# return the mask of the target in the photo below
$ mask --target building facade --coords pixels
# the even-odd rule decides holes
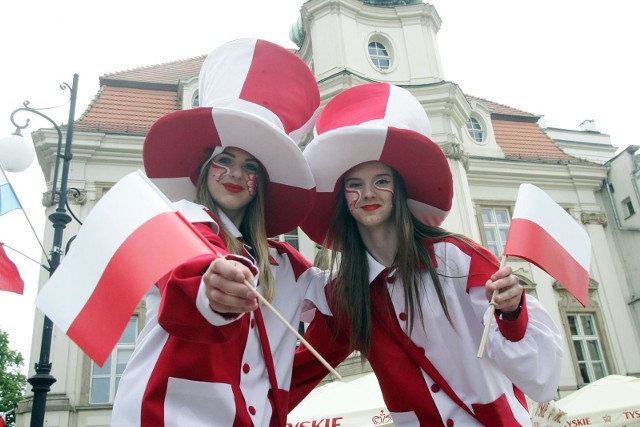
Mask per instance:
[[[297,54],[311,67],[319,84],[323,103],[348,87],[368,82],[385,81],[409,89],[424,107],[430,119],[434,141],[441,146],[449,161],[454,179],[454,204],[443,227],[470,236],[501,257],[519,184],[532,183],[545,191],[583,226],[593,242],[588,308],[584,308],[548,275],[534,265],[514,258],[508,261],[527,289],[541,301],[564,333],[565,352],[558,398],[608,374],[640,375],[640,289],[638,263],[634,261],[640,230],[637,157],[633,148],[616,155],[608,137],[594,131],[588,122],[580,132],[546,128],[538,115],[465,94],[458,85],[445,79],[436,38],[442,21],[434,6],[416,1],[307,0],[301,5],[299,21],[291,28],[291,38],[298,46]],[[142,167],[142,143],[151,124],[165,113],[198,106],[198,73],[205,56],[102,76],[96,97],[75,124],[73,156],[69,184],[72,213],[83,219],[104,193],[126,174]],[[107,364],[99,368],[62,333],[54,328],[51,358],[55,382],[47,398],[46,426],[110,426],[111,407],[119,378],[134,347],[135,339],[144,322],[144,306],[141,302]],[[57,138],[52,129],[42,129],[32,134],[40,163],[50,180]],[[318,249],[302,232],[279,237],[291,241],[310,259],[315,259]],[[18,426],[30,424],[30,391],[18,409]],[[36,317],[31,355],[39,355],[42,314]],[[347,361],[342,372],[361,373],[360,364]],[[76,234],[80,226],[74,222],[65,231],[66,239]],[[52,234],[46,234],[44,245],[51,245]]]

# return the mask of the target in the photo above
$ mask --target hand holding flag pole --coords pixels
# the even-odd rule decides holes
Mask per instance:
[[[215,252],[215,248],[198,233],[193,230],[193,226],[177,212],[170,202],[141,172],[137,171],[122,178],[93,208],[76,237],[73,247],[37,296],[35,305],[43,312],[96,363],[102,366],[111,353],[138,303],[148,288],[169,270],[195,256]],[[249,287],[259,298],[338,379],[342,378],[257,291],[247,282]],[[105,223],[117,224],[117,227],[104,227]],[[162,251],[147,249],[164,246]],[[120,301],[117,305],[112,304],[114,300]],[[173,243],[167,247],[166,241]],[[126,210],[117,208],[127,206]]]
[[[490,329],[492,319],[495,313],[495,306],[496,308],[495,297],[498,290],[494,290],[485,319],[483,333],[477,354],[478,359],[483,357]],[[504,267],[506,264],[506,256],[503,256],[501,261],[500,268]]]
[[[308,350],[327,368],[329,372],[335,376],[338,380],[342,381],[343,379],[341,375],[319,354],[315,348],[308,343],[299,333],[269,302],[246,278],[243,282],[260,301],[265,306],[286,326],[289,331],[293,333]],[[220,258],[224,258],[220,253],[216,251],[216,255]]]
[[[580,302],[583,307],[587,306],[591,247],[591,242],[588,234],[568,213],[539,188],[530,184],[521,184],[518,194],[505,247],[501,266],[505,264],[507,256],[516,256],[532,263],[546,272],[561,284]],[[492,297],[477,357],[483,357],[492,319],[495,311],[495,304]]]

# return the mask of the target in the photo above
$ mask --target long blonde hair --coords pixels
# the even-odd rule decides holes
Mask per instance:
[[[264,215],[264,209],[266,185],[265,174],[262,165],[260,166],[256,196],[249,203],[239,228],[245,243],[251,247],[260,273],[260,281],[264,288],[264,296],[268,301],[272,300],[275,294],[275,280],[270,266]],[[196,202],[206,207],[217,217],[219,208],[212,196],[207,185],[208,172],[213,159],[212,157],[201,169],[196,188]],[[243,244],[232,235],[222,221],[218,220],[218,224],[227,246],[228,251],[235,254],[242,254]]]

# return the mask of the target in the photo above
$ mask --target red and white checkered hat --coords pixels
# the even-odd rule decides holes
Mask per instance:
[[[453,194],[453,182],[448,160],[438,145],[429,139],[431,132],[428,116],[419,102],[408,90],[385,83],[371,83],[350,88],[335,96],[323,109],[316,123],[317,136],[308,144],[303,153],[315,178],[317,191],[314,207],[301,226],[307,235],[317,243],[322,244],[336,206],[343,175],[353,167],[368,161],[380,161],[394,169],[401,175],[406,185],[409,208],[419,221],[429,225],[440,226],[451,209]]]
[[[172,200],[195,199],[195,186],[201,168],[206,161],[227,147],[236,147],[247,151],[262,164],[267,174],[265,209],[265,219],[268,237],[294,230],[310,210],[315,196],[315,184],[312,175],[296,142],[313,128],[319,107],[320,99],[317,83],[309,67],[291,51],[267,41],[256,39],[239,39],[227,43],[210,53],[204,62],[200,74],[200,107],[167,114],[156,121],[148,132],[143,149],[144,166],[148,177]]]

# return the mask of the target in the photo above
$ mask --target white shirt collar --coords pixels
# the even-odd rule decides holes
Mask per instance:
[[[378,262],[367,250],[366,252],[369,270],[369,283],[371,284],[375,279],[386,267]]]

